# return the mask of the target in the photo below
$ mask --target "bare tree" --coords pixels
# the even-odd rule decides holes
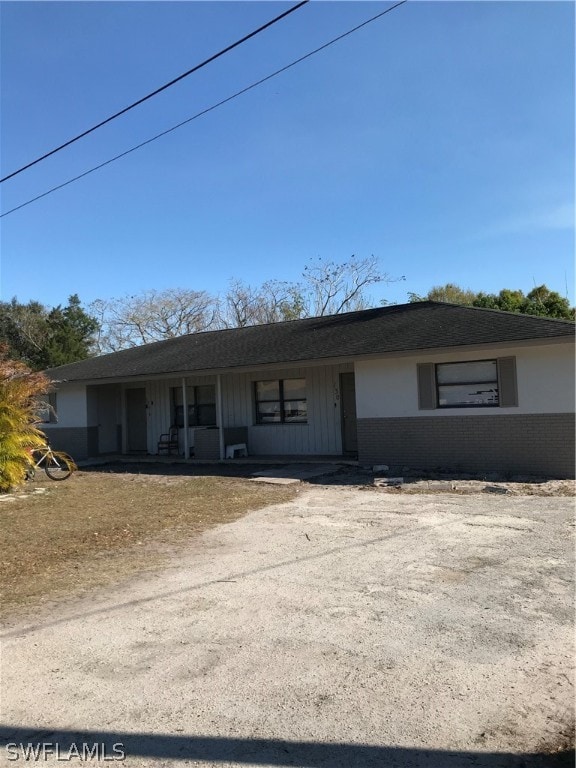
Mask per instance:
[[[296,319],[304,315],[304,306],[300,285],[281,281],[271,280],[264,283],[259,287],[254,287],[246,284],[239,280],[235,280],[231,283],[222,303],[221,324],[225,328],[242,327],[260,324],[272,323],[287,320]]]
[[[404,277],[394,278],[380,271],[378,259],[374,255],[358,260],[353,254],[349,260],[341,263],[319,258],[305,267],[303,275],[304,285],[304,294],[306,298],[306,315],[311,316],[320,316],[364,309],[372,305],[367,290],[370,286],[381,283],[389,283],[405,279]]]
[[[110,352],[147,343],[211,329],[216,326],[217,308],[217,300],[206,292],[177,288],[157,292],[153,290],[137,295],[107,300],[97,300],[90,305],[90,310],[97,318],[100,324],[100,330],[96,343],[96,349],[98,353]]]
[[[238,280],[232,281],[226,294],[221,300],[205,292],[179,288],[162,291],[149,291],[136,295],[106,300],[97,300],[88,307],[100,327],[94,349],[100,354],[191,333],[220,328],[234,328],[363,309],[371,305],[367,289],[373,285],[398,280],[380,272],[377,258],[356,259],[353,255],[348,261],[340,263],[319,258],[305,267],[301,281],[294,283],[270,279],[256,288]]]
[[[232,282],[223,302],[223,315],[220,320],[224,327],[237,327],[346,312],[363,309],[373,305],[373,301],[368,295],[368,287],[381,283],[390,283],[405,277],[393,278],[380,271],[378,260],[375,256],[363,259],[352,256],[348,261],[338,262],[319,258],[310,262],[305,268],[300,282],[293,283],[271,280],[256,288],[238,280]]]

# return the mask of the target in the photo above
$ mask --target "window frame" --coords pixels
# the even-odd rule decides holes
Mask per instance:
[[[45,425],[48,424],[54,424],[58,422],[57,413],[57,392],[54,390],[47,394],[44,400],[38,398],[36,411],[37,417],[37,423]]]
[[[217,426],[216,395],[216,389],[214,385],[210,384],[203,384],[199,385],[186,385],[187,393],[192,390],[193,402],[190,402],[187,397],[188,421],[188,428],[196,428],[213,427]],[[172,425],[180,429],[184,429],[184,407],[183,403],[176,403],[176,392],[182,393],[182,387],[172,387],[171,408],[171,415]],[[202,387],[212,387],[214,394],[214,402],[209,403],[203,402],[198,404],[197,390]],[[202,409],[214,408],[214,421],[209,424],[204,424],[200,423],[199,414]]]
[[[308,424],[308,411],[307,382],[306,377],[285,377],[281,379],[261,379],[253,381],[254,422],[256,426],[296,425]],[[259,407],[259,403],[278,403],[280,420],[276,421],[270,421],[262,420]],[[293,402],[304,402],[306,406],[306,415],[304,419],[295,420],[286,418],[286,404]],[[284,381],[303,381],[306,396],[297,398],[285,396]],[[259,399],[258,394],[258,385],[262,383],[273,383],[278,384],[278,399]]]
[[[498,358],[489,358],[485,359],[480,359],[438,363],[434,363],[434,376],[436,403],[436,408],[444,410],[449,409],[484,408],[497,408],[501,407],[500,378]],[[483,386],[495,385],[498,401],[490,403],[456,403],[442,404],[440,398],[440,388],[466,386]],[[438,369],[443,366],[473,365],[479,363],[493,363],[495,368],[495,380],[484,382],[480,382],[473,380],[463,380],[455,382],[445,383],[439,383],[438,376]]]

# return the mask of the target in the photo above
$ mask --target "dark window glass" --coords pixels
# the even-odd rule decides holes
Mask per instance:
[[[254,386],[256,405],[256,422],[260,424],[279,423],[307,423],[306,379],[285,379],[283,380],[272,380],[255,382]]]
[[[190,427],[199,426],[216,426],[215,386],[211,385],[187,386],[186,393],[188,416],[188,424]],[[172,388],[172,408],[173,418],[172,423],[179,428],[184,428],[184,416],[183,395],[181,387]]]

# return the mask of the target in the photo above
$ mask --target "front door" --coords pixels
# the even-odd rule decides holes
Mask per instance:
[[[147,452],[147,422],[146,399],[146,388],[126,389],[126,412],[127,434],[127,448],[128,452]]]
[[[342,443],[343,453],[357,453],[357,424],[356,409],[355,386],[355,378],[354,373],[341,373],[340,378],[341,412],[342,424]]]

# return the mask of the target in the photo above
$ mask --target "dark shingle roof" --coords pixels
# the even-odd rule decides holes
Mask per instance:
[[[321,359],[416,350],[541,339],[574,337],[574,324],[567,321],[426,301],[329,316],[242,328],[198,333],[132,348],[51,369],[47,372],[53,380],[77,381],[223,369],[274,363],[283,364]]]

